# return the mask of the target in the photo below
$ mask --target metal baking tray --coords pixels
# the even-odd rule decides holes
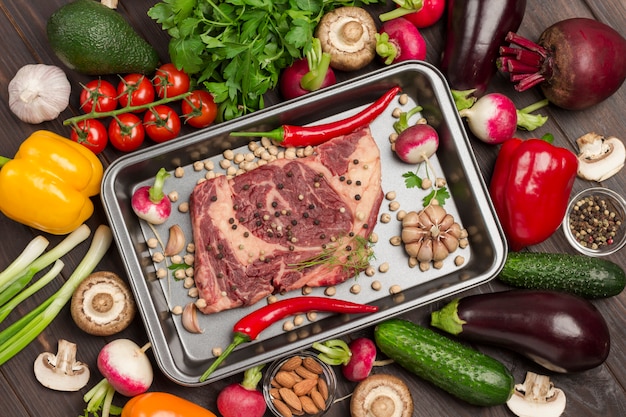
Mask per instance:
[[[120,253],[158,364],[165,375],[175,382],[187,386],[198,386],[241,372],[252,366],[270,361],[296,350],[306,348],[314,342],[338,337],[483,283],[495,277],[503,266],[506,254],[506,244],[462,123],[455,108],[447,83],[436,68],[425,62],[409,61],[384,68],[336,85],[197,132],[120,158],[109,166],[103,178],[101,198]],[[402,246],[392,246],[389,239],[400,234],[401,225],[385,199],[378,214],[389,213],[393,220],[388,223],[378,222],[374,230],[378,237],[372,266],[377,270],[374,276],[361,275],[336,286],[336,298],[378,305],[378,313],[362,315],[319,314],[314,321],[307,321],[290,331],[283,330],[283,323],[276,323],[262,333],[258,340],[239,346],[211,376],[201,384],[198,379],[214,359],[212,347],[225,348],[231,340],[233,323],[263,304],[200,316],[202,334],[191,334],[182,327],[181,316],[172,314],[171,308],[192,301],[182,283],[171,278],[158,279],[156,272],[165,265],[152,261],[153,250],[146,244],[155,232],[134,215],[129,204],[134,189],[152,183],[154,175],[162,167],[172,172],[180,166],[185,170],[182,178],[170,177],[166,182],[166,192],[176,190],[179,196],[168,222],[155,228],[163,240],[167,239],[169,226],[179,223],[188,241],[192,238],[189,214],[176,209],[187,200],[197,181],[208,172],[194,169],[194,162],[212,160],[217,167],[225,149],[246,150],[251,138],[233,138],[229,132],[250,130],[265,131],[286,123],[297,125],[313,124],[347,117],[375,100],[394,85],[400,85],[411,101],[404,108],[408,109],[417,104],[423,107],[421,114],[440,134],[440,147],[431,161],[438,174],[446,179],[451,198],[445,203],[445,208],[469,233],[469,245],[448,257],[440,269],[431,268],[423,272],[411,266]],[[402,174],[416,168],[399,161],[391,152],[389,136],[393,131],[393,109],[400,106],[396,101],[369,126],[381,152],[383,192],[395,191],[402,211],[420,210],[425,191],[406,187]],[[377,267],[384,262],[389,264],[389,272],[379,272]],[[403,290],[396,295],[388,291],[392,285],[397,285]],[[356,282],[362,289],[357,295],[349,291]],[[466,260],[457,267],[453,260],[458,254]],[[371,289],[374,279],[383,284],[380,290]],[[300,291],[293,291],[278,298],[301,295]],[[313,294],[324,295],[324,288],[313,289]]]

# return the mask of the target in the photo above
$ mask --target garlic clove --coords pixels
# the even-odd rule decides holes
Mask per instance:
[[[184,328],[188,331],[192,333],[203,333],[203,330],[199,326],[197,314],[197,307],[194,302],[189,302],[184,308],[182,314],[182,323]]]
[[[181,252],[184,248],[186,243],[184,233],[179,225],[175,224],[169,228],[169,236],[168,241],[164,250],[164,256],[172,256],[177,254]]]

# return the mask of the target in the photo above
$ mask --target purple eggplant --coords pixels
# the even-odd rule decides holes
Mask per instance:
[[[516,32],[521,23],[526,9],[526,0],[450,0],[448,6],[446,40],[440,67],[452,89],[462,91],[475,89],[474,96],[479,97],[485,92],[491,79],[497,71],[496,61],[499,55],[499,47],[505,43],[506,34],[510,31]]]
[[[441,309],[431,314],[431,325],[455,335],[464,340],[504,347],[527,357],[551,371],[565,373],[584,371],[600,365],[606,360],[610,349],[610,334],[604,318],[591,302],[575,295],[553,291],[533,290],[513,290],[509,291],[473,295],[454,300]]]

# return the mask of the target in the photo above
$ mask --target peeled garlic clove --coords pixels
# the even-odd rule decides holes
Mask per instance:
[[[199,326],[197,315],[197,307],[194,302],[189,302],[184,308],[182,314],[182,323],[184,328],[188,331],[192,333],[202,333],[203,331]]]
[[[179,225],[174,225],[169,228],[169,236],[167,244],[164,250],[164,256],[171,256],[175,255],[179,253],[184,249],[185,245],[185,238],[184,233]]]
[[[69,104],[71,86],[64,71],[60,68],[52,65],[38,64],[28,64],[18,70],[14,77],[9,83],[8,87],[10,108],[19,119],[27,123],[36,124],[57,118],[62,111],[66,109]]]

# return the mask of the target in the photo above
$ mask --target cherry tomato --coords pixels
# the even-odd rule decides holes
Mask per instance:
[[[181,128],[181,122],[177,113],[170,107],[166,105],[158,105],[146,111],[143,120],[145,131],[149,138],[158,143],[164,142],[176,138],[180,132]]]
[[[183,100],[181,106],[182,112],[185,118],[185,123],[197,128],[203,128],[208,126],[216,119],[218,108],[211,94],[203,90],[195,90]]]
[[[168,63],[159,67],[156,71],[153,81],[157,94],[159,98],[174,97],[188,92],[190,87],[190,78],[184,71],[180,70],[172,63]]]
[[[155,98],[155,90],[149,78],[141,74],[136,73],[132,73],[123,77],[117,87],[117,94],[120,106],[125,107],[129,105],[129,101],[131,106],[141,106],[152,103]],[[145,110],[139,109],[132,112],[138,113]]]
[[[144,140],[145,134],[145,130],[141,120],[139,117],[132,113],[125,113],[117,116],[110,122],[108,130],[110,143],[117,149],[121,151],[128,152],[135,150],[140,147]]]
[[[89,113],[93,111],[102,112],[108,112],[116,109],[118,103],[116,87],[106,80],[96,79],[98,80],[93,80],[84,85],[80,95],[80,104],[81,108],[85,113]]]
[[[96,119],[86,119],[78,122],[72,129],[70,139],[88,148],[95,154],[101,153],[106,147],[108,140],[107,130],[103,123]]]

